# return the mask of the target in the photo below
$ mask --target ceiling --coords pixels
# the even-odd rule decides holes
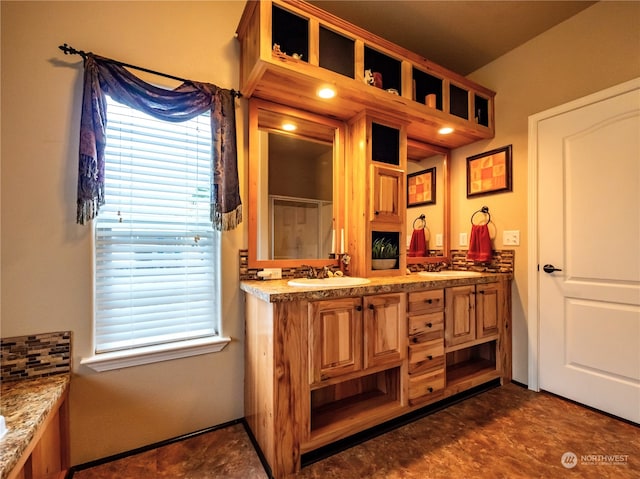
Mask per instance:
[[[565,1],[519,0],[485,1],[398,0],[394,1],[368,0],[346,1],[312,0],[308,2],[341,18],[459,74],[466,75],[489,63],[502,55],[595,3],[594,1],[579,0]]]

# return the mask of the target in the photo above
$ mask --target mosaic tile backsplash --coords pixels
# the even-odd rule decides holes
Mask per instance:
[[[71,372],[71,349],[72,335],[71,331],[64,331],[6,338],[0,339],[1,353],[0,358],[1,378],[2,382],[21,379],[41,377]]]
[[[515,250],[494,250],[491,262],[483,263],[477,263],[466,258],[467,250],[450,250],[450,264],[446,264],[446,269],[487,272],[496,273],[514,273]],[[240,280],[251,280],[258,279],[257,273],[263,269],[259,268],[249,268],[248,263],[248,250],[239,250],[239,273]],[[413,272],[440,269],[444,266],[438,263],[426,263],[422,264],[410,265],[407,267]],[[305,270],[302,268],[282,268],[282,279],[289,279],[304,276]]]

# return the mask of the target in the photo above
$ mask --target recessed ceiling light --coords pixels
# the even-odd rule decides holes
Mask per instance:
[[[297,129],[297,126],[291,123],[283,123],[282,125],[282,129],[286,131],[293,131]]]
[[[335,96],[336,92],[333,88],[329,87],[324,87],[319,90],[318,90],[317,94],[320,98],[327,99],[333,98]]]
[[[453,132],[454,130],[453,128],[449,127],[443,127],[437,132],[440,134],[449,134]]]

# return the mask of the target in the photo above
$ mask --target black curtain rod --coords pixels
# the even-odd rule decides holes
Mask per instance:
[[[190,80],[164,73],[138,66],[118,61],[109,58],[108,60],[122,67],[127,67],[164,77],[183,82],[190,82]],[[63,51],[65,55],[80,55],[84,60],[93,52],[86,52],[82,50],[78,50],[65,43],[57,48]],[[232,89],[231,92],[235,97],[241,97],[242,95],[240,92]]]

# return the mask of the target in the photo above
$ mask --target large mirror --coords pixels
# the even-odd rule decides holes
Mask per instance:
[[[413,264],[429,262],[438,262],[448,259],[449,253],[449,205],[448,150],[432,145],[409,139],[407,143],[407,183],[408,187],[406,212],[407,264]],[[426,251],[424,255],[416,256],[411,254],[411,239],[414,234],[424,236]],[[416,185],[425,193],[412,195],[409,189]]]
[[[292,267],[304,264],[315,266],[327,265],[337,262],[329,256],[336,250],[336,232],[342,230],[344,205],[342,192],[344,188],[342,181],[344,169],[344,123],[257,99],[250,99],[249,174],[249,267],[259,268],[270,267]]]

